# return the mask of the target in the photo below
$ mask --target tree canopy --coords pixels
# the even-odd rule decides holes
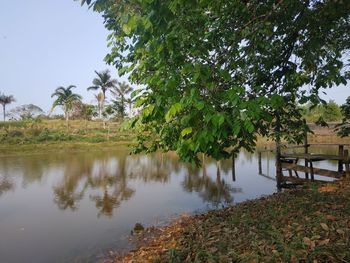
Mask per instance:
[[[258,135],[267,136],[276,140],[283,138],[291,142],[300,142],[306,129],[298,104],[312,103],[317,105],[320,101],[319,92],[335,85],[346,84],[350,76],[347,53],[350,45],[350,2],[333,0],[228,1],[192,0],[81,0],[82,4],[87,4],[96,11],[103,13],[106,28],[112,31],[108,39],[111,50],[106,57],[107,62],[116,66],[120,75],[128,73],[131,83],[142,85],[144,89],[133,93],[137,105],[143,109],[133,124],[139,129],[138,151],[176,150],[182,160],[199,163],[197,156],[199,152],[218,159],[234,155],[240,148],[253,149]]]
[[[39,116],[39,115],[44,114],[44,112],[39,106],[32,104],[25,104],[27,105],[22,105],[15,108],[10,111],[10,116],[15,119],[24,120],[32,119]]]
[[[95,72],[97,76],[97,77],[93,79],[92,84],[93,82],[93,86],[88,87],[87,90],[101,90],[101,94],[100,92],[97,96],[95,94],[95,96],[98,101],[99,115],[99,117],[101,120],[104,109],[104,106],[106,98],[106,91],[114,87],[117,83],[117,82],[114,78],[113,80],[109,70],[105,70],[100,72],[96,71]]]
[[[73,107],[73,103],[82,99],[81,95],[77,94],[72,91],[73,88],[77,87],[73,85],[70,85],[66,88],[62,86],[56,88],[55,92],[50,96],[53,97],[51,98],[56,97],[55,101],[53,102],[52,111],[56,106],[61,106],[64,112],[67,124],[67,128],[68,126],[69,118],[71,111]]]

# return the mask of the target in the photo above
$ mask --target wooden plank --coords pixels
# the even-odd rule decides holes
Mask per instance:
[[[338,153],[339,157],[338,164],[338,172],[342,172],[343,170],[343,161],[342,161],[344,157],[344,147],[343,145],[339,145],[338,148]]]
[[[288,182],[297,183],[301,183],[310,182],[310,180],[308,179],[300,178],[285,176],[283,177],[283,181]],[[319,180],[315,179],[314,182],[328,183],[327,182],[329,181]]]
[[[293,145],[281,144],[281,148],[286,149],[290,149],[305,148],[305,146],[309,147],[316,146],[323,146],[327,147],[332,146],[337,146],[350,147],[350,144],[338,143],[306,143],[308,144],[297,145]],[[261,152],[274,151],[273,149],[264,149],[266,150],[261,150]]]
[[[282,145],[281,147],[284,149],[294,149],[301,148],[305,148],[305,146],[309,147],[311,145],[309,144],[304,144],[302,145]]]
[[[322,143],[318,144],[314,143],[316,144],[310,144],[310,146],[340,146],[338,145],[346,146],[350,146],[350,144],[346,144],[338,143],[339,144],[335,143]]]
[[[307,136],[307,132],[306,131],[304,138],[304,152],[305,154],[309,154],[308,149],[310,146],[310,144],[308,144]],[[305,158],[305,159],[304,163],[305,167],[309,167],[309,163],[308,159]],[[307,178],[309,178],[309,174],[306,171],[305,175],[305,178],[309,179]],[[311,164],[312,166],[312,163]]]
[[[342,174],[338,172],[324,169],[318,168],[313,167],[313,173],[318,175],[326,177],[337,178],[337,179],[342,177]],[[282,163],[282,168],[287,169],[298,171],[306,173],[306,172],[311,173],[311,167],[307,167],[295,164],[286,163]]]
[[[309,161],[315,161],[332,160],[340,160],[341,157],[340,157],[336,155],[315,154],[295,153],[284,153],[280,156],[283,158],[294,158],[305,159]]]

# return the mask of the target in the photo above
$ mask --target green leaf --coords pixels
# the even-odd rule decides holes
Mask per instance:
[[[233,125],[233,134],[236,136],[238,136],[241,129],[241,125],[240,122],[235,122]]]
[[[140,94],[141,91],[142,93],[142,89],[137,89],[133,91],[132,91],[131,95],[130,95],[132,99],[134,98],[139,94]]]
[[[150,116],[153,112],[155,108],[155,105],[154,104],[150,104],[150,105],[143,109],[143,114],[145,117]]]
[[[202,110],[203,109],[205,105],[204,102],[199,102],[196,104],[196,108],[199,110]]]
[[[177,103],[173,104],[167,113],[166,112],[165,119],[167,123],[171,121],[175,115],[181,111],[183,106],[181,103]]]
[[[133,31],[136,29],[138,22],[139,17],[135,15],[131,17],[126,24],[123,24],[122,28],[124,32],[126,35],[130,35],[132,32]]]
[[[223,115],[219,113],[217,114],[213,116],[212,116],[211,120],[214,125],[218,128],[220,128],[224,122],[225,120],[225,119],[224,115]]]
[[[181,131],[181,137],[185,137],[187,135],[192,133],[192,127],[188,127],[184,129]]]
[[[130,35],[132,30],[128,24],[124,24],[122,27],[123,31],[126,35]]]
[[[248,119],[246,119],[244,123],[244,126],[246,130],[250,133],[252,133],[254,130],[254,126],[252,122]]]

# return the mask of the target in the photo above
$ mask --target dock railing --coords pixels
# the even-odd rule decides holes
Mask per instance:
[[[350,144],[319,143],[309,144],[306,139],[304,145],[280,145],[281,153],[279,158],[276,158],[276,174],[282,174],[282,181],[286,181],[299,182],[309,180],[309,174],[311,181],[322,181],[320,180],[315,180],[314,175],[329,177],[338,179],[343,177],[350,179],[349,150],[344,148],[349,148]],[[324,160],[333,160],[338,162],[337,171],[326,169],[315,168],[312,163]],[[313,153],[310,151],[310,147],[338,147],[338,154],[323,154]],[[266,149],[258,151],[258,164],[259,174],[263,175],[262,162],[262,155],[267,152],[276,154],[276,149]],[[283,169],[288,170],[290,176],[283,176]],[[303,172],[305,175],[305,179],[300,178],[297,172]],[[304,160],[304,165],[298,164],[299,160]],[[289,150],[294,150],[294,153],[285,153]],[[295,152],[296,149],[304,149],[300,152]],[[294,171],[296,176],[292,176],[292,170]],[[278,185],[284,182],[277,182]]]

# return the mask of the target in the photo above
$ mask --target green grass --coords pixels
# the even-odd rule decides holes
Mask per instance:
[[[71,121],[68,130],[65,122],[61,120],[46,120],[48,121],[32,122],[5,122],[0,123],[0,143],[10,145],[44,144],[51,143],[77,143],[75,142],[92,143],[130,141],[133,139],[133,134],[129,131],[121,130],[121,123],[106,123],[105,125],[101,122]]]
[[[0,122],[0,156],[40,153],[50,151],[89,151],[113,149],[120,145],[131,145],[135,135],[130,131],[121,128],[122,124],[114,122],[103,124],[102,122],[74,120],[70,122],[70,126],[68,130],[65,121],[61,120],[45,120],[37,122]]]

